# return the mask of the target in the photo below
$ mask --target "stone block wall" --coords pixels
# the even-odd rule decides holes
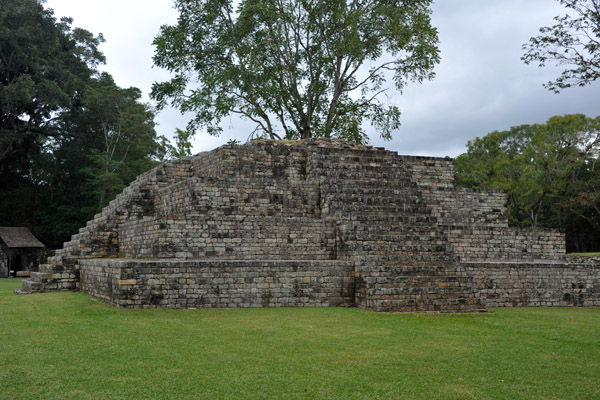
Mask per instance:
[[[161,165],[139,177],[65,245],[26,287],[35,290],[83,290],[120,307],[222,307],[354,305],[380,311],[481,311],[484,307],[481,299],[489,299],[491,305],[595,305],[597,268],[570,268],[564,260],[564,237],[559,232],[514,230],[507,225],[504,192],[454,188],[452,159],[403,156],[379,148],[321,139],[289,143],[255,142],[240,146],[229,146]],[[501,268],[495,259],[515,262]],[[576,282],[572,292],[566,292],[567,282]],[[545,292],[541,292],[541,282],[549,285]]]
[[[439,187],[437,188],[428,188],[423,190],[424,196],[431,205],[433,214],[441,225],[449,227],[479,227],[483,226],[491,228],[504,228],[508,227],[506,200],[506,192],[499,190],[486,190],[480,189],[458,188]]]
[[[195,214],[219,216],[224,215],[270,216],[319,217],[319,188],[317,182],[304,179],[301,183],[296,183],[286,180],[271,182],[256,178],[237,178],[191,178],[168,187],[160,191],[155,198],[155,209],[157,215],[165,216],[189,214]]]
[[[473,278],[474,286],[487,306],[496,307],[527,306],[600,306],[600,265],[580,264],[570,264],[559,262],[549,263],[537,262],[507,262],[494,263],[486,262],[478,262],[465,263],[466,272]]]
[[[355,299],[357,307],[382,312],[479,312],[485,310],[485,303],[481,301],[479,294],[473,287],[473,282],[462,265],[451,262],[446,263],[440,262],[433,264],[415,264],[408,262],[404,262],[385,256],[367,256],[358,261],[355,288]]]
[[[166,227],[165,222],[166,218],[158,218],[154,216],[150,216],[128,221],[121,224],[118,229],[119,245],[119,256],[130,258],[154,258],[158,257],[159,251],[159,244],[161,240],[164,242],[165,232]]]
[[[206,152],[199,153],[191,158],[191,168],[194,172],[193,176],[204,177],[219,177],[223,175],[225,169],[227,173],[231,172],[225,168],[225,164],[231,164],[234,160],[234,154],[230,152],[228,148],[220,147],[219,148]]]
[[[307,176],[307,150],[304,142],[288,142],[282,145],[271,141],[256,141],[250,146],[239,146],[227,147],[226,151],[231,155],[224,158],[224,175],[234,176],[238,178],[255,178],[260,180],[281,182],[282,180],[287,181],[293,184],[303,182]]]
[[[526,261],[539,260],[563,260],[566,252],[564,233],[555,230],[543,229],[534,230],[502,227],[493,229],[484,226],[480,228],[474,227],[464,227],[450,231],[454,251],[461,256],[462,261],[479,261],[488,260],[492,261],[503,260],[522,260]]]
[[[119,232],[121,237],[120,256],[132,258],[142,257],[169,258],[214,258],[247,260],[252,259],[297,259],[302,260],[309,259],[320,260],[337,258],[336,222],[309,218],[249,217],[232,216],[222,217],[217,223],[214,219],[204,216],[171,216],[166,218],[144,219],[123,224]]]
[[[564,234],[555,230],[541,229],[534,230],[513,228],[508,226],[506,194],[503,190],[492,190],[461,188],[454,187],[454,176],[453,161],[448,158],[416,157],[402,156],[408,170],[413,177],[427,203],[432,208],[432,214],[437,220],[439,226],[446,230],[448,240],[454,253],[463,261],[491,260],[563,260],[565,253]]]
[[[354,265],[350,262],[338,261],[235,261],[199,260],[177,261],[162,260],[152,261],[139,261],[111,259],[97,260],[81,260],[81,290],[119,307],[128,308],[151,308],[155,307],[176,308],[264,307],[333,306],[351,306],[354,301]]]

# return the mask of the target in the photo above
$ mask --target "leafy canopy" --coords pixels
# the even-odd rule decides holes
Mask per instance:
[[[540,28],[541,35],[532,38],[522,47],[526,52],[521,59],[526,63],[537,62],[542,68],[549,61],[553,61],[560,65],[570,66],[553,82],[548,82],[545,87],[556,92],[572,86],[584,86],[600,78],[600,0],[558,0],[571,14],[554,17],[556,24],[550,27],[544,27]]]
[[[52,129],[56,114],[69,107],[74,97],[81,91],[99,63],[104,62],[104,57],[97,47],[103,40],[102,36],[95,37],[88,31],[78,28],[71,28],[72,19],[63,18],[57,23],[51,9],[45,10],[37,0],[0,0],[0,173],[7,163],[15,161],[17,153],[21,150],[34,152],[39,150],[40,140],[58,134]],[[12,154],[12,160],[6,163],[1,162]]]
[[[154,41],[156,47],[154,64],[175,73],[170,81],[154,84],[152,94],[161,108],[169,102],[183,112],[195,112],[195,117],[188,125],[189,132],[204,128],[212,135],[221,133],[220,120],[227,115],[238,114],[256,123],[255,133],[259,136],[290,139],[317,137],[334,137],[362,143],[368,139],[363,128],[363,121],[368,120],[375,126],[383,138],[389,139],[393,130],[400,126],[400,110],[389,102],[387,80],[390,76],[399,91],[409,81],[421,82],[434,77],[433,68],[439,61],[437,30],[430,23],[430,0],[243,0],[235,11],[231,0],[176,0],[175,5],[180,15],[175,26],[163,26]]]
[[[495,131],[483,137],[468,142],[468,152],[457,157],[455,164],[455,174],[458,185],[476,188],[504,189],[508,191],[509,218],[512,224],[537,226],[539,214],[546,204],[559,204],[563,207],[568,207],[569,202],[584,201],[567,198],[575,193],[570,189],[580,180],[583,172],[593,170],[600,150],[600,117],[593,119],[580,114],[551,117],[545,124],[523,125],[501,132]]]
[[[103,40],[101,35],[96,37],[86,30],[71,27],[72,19],[55,20],[52,9],[44,9],[39,0],[0,0],[0,223],[9,226],[28,226],[48,245],[59,246],[139,174],[150,168],[172,150],[164,137],[157,137],[154,127],[152,108],[141,102],[141,92],[135,88],[124,89],[117,86],[109,74],[99,74],[96,66],[105,60],[98,47]]]

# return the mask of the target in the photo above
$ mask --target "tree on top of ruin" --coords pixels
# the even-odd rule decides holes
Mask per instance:
[[[256,123],[255,134],[273,139],[297,139],[315,137],[333,137],[361,143],[368,140],[363,127],[363,121],[369,121],[384,139],[391,138],[392,131],[400,127],[400,110],[390,102],[390,85],[400,91],[408,81],[420,82],[434,77],[433,67],[439,62],[437,30],[430,25],[430,0],[352,0],[243,0],[235,10],[231,0],[176,0],[175,5],[179,13],[178,24],[171,26],[164,25],[154,41],[156,47],[154,64],[175,74],[171,80],[153,85],[152,95],[161,108],[169,103],[185,112],[196,113],[188,127],[191,132],[203,127],[213,136],[221,133],[219,122],[228,115],[237,114]]]

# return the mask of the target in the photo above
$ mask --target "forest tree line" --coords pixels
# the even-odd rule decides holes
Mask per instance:
[[[600,166],[599,162],[600,140],[600,117],[589,118],[581,114],[551,117],[546,123],[512,127],[506,131],[494,131],[481,138],[476,138],[468,142],[466,153],[457,157],[455,161],[456,185],[474,188],[503,189],[507,192],[507,200],[509,223],[514,226],[535,228],[540,227],[561,229],[566,233],[567,251],[572,252],[600,250]]]
[[[155,132],[153,108],[141,101],[141,91],[136,88],[120,88],[109,74],[97,69],[106,60],[98,48],[104,39],[80,28],[72,28],[72,19],[64,18],[58,20],[36,0],[1,1],[0,7],[0,224],[6,226],[28,226],[47,246],[58,247],[82,226],[136,177],[173,153],[168,140]]]

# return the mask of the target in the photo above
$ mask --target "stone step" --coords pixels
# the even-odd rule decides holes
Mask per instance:
[[[239,205],[231,205],[233,206],[220,205],[196,204],[184,209],[184,212],[178,211],[177,214],[194,215],[206,215],[224,217],[239,217],[241,218],[246,216],[251,217],[274,217],[297,218],[308,218],[321,219],[317,217],[319,212],[318,207],[314,206],[312,210],[308,207],[304,208],[293,208],[284,206],[280,204],[252,205],[247,206]]]
[[[402,236],[389,235],[378,237],[374,235],[369,236],[365,236],[365,238],[357,239],[351,235],[342,235],[341,238],[348,246],[352,246],[358,249],[385,250],[411,251],[446,252],[449,250],[449,246],[442,236],[431,236],[420,238],[413,236],[406,236],[407,240],[402,240]],[[390,254],[382,253],[386,255]]]
[[[339,225],[343,232],[352,233],[385,232],[394,233],[398,232],[402,233],[407,232],[417,234],[429,235],[432,231],[445,236],[446,230],[438,225],[433,225],[425,224],[433,218],[428,215],[406,215],[387,217],[389,216],[374,216],[352,216],[353,219],[345,219],[341,216]]]
[[[331,196],[335,196],[340,198],[344,195],[346,199],[351,196],[359,196],[368,198],[370,197],[393,198],[398,198],[403,202],[409,199],[420,199],[419,193],[414,188],[412,185],[399,185],[395,187],[391,187],[388,185],[383,184],[379,185],[373,185],[365,187],[361,186],[355,186],[354,184],[342,185],[337,184],[333,187],[337,190],[330,191],[331,187],[325,188],[325,191]],[[346,189],[349,189],[349,193],[346,197],[344,194]]]
[[[368,177],[374,175],[386,174],[387,175],[401,181],[411,181],[405,169],[401,164],[393,163],[382,163],[378,164],[374,163],[360,164],[334,164],[324,165],[320,163],[316,166],[323,176],[327,177],[344,175],[349,176]]]
[[[388,255],[396,260],[396,263],[419,265],[426,265],[434,263],[454,261],[454,257],[442,252],[427,252],[405,251],[393,251],[389,250]],[[357,257],[370,257],[381,253],[381,250],[373,251],[370,254],[369,251],[364,251],[358,250],[354,250]],[[338,253],[341,257],[346,254],[343,249]]]
[[[359,255],[367,256],[380,254],[383,252],[392,257],[396,258],[398,262],[403,261],[410,262],[411,259],[415,261],[426,262],[434,262],[446,260],[447,253],[443,251],[434,251],[437,249],[432,249],[425,247],[414,247],[404,246],[400,247],[384,246],[355,246],[347,245]]]
[[[64,251],[59,254],[52,256],[48,258],[48,264],[55,264],[64,263],[71,264],[76,262],[77,258],[70,255],[68,252]]]
[[[343,209],[348,206],[355,206],[369,209],[373,207],[392,208],[394,212],[400,212],[403,214],[431,214],[430,208],[421,203],[407,201],[407,199],[400,197],[376,197],[354,196],[337,196],[332,198],[328,198],[329,208],[334,210]]]
[[[420,237],[419,232],[405,231],[392,231],[376,232],[374,231],[370,232],[358,231],[360,232],[346,231],[343,229],[339,229],[339,237],[346,243],[354,243],[358,245],[381,245],[385,246],[387,244],[396,246],[401,245],[412,247],[420,244],[424,244],[430,247],[436,245],[443,246],[446,251],[449,247],[445,236],[439,232],[434,231],[430,232],[424,232]]]
[[[376,256],[382,254],[394,258],[394,262],[382,263],[379,265],[392,265],[400,263],[406,264],[410,264],[411,257],[414,257],[415,261],[430,261],[433,263],[439,263],[445,260],[448,253],[444,247],[438,245],[408,244],[397,243],[393,244],[378,244],[360,243],[356,244],[351,242],[342,242],[344,246],[351,250],[356,252],[358,256]]]
[[[435,242],[435,244],[446,246],[448,243],[445,236],[440,233],[433,230],[429,232],[425,232],[420,235],[417,233],[406,230],[400,230],[398,227],[396,231],[352,231],[343,231],[342,236],[346,241],[363,242],[373,242],[385,244],[386,243],[395,243],[399,242],[406,243],[409,245],[425,242],[431,245],[431,242]]]
[[[391,282],[400,282],[411,279],[423,279],[423,277],[427,277],[430,279],[438,278],[461,279],[467,279],[464,271],[458,270],[451,267],[438,267],[412,266],[397,266],[393,267],[385,267],[375,268],[371,267],[366,271],[363,272],[363,279],[369,280],[384,279]]]
[[[43,289],[43,283],[32,280],[23,280],[22,282],[22,286],[25,291],[39,291]]]
[[[51,279],[53,275],[53,273],[47,272],[32,272],[30,278],[30,280],[37,282],[42,282],[45,280]]]
[[[367,308],[378,311],[395,312],[482,312],[486,312],[485,307],[476,299],[465,299],[431,300],[427,299],[423,300],[409,299],[387,299],[385,300],[372,301],[366,300]]]
[[[368,266],[364,268],[364,272],[369,274],[384,273],[400,274],[408,272],[419,271],[464,271],[464,268],[456,261],[430,263],[426,264],[407,263],[393,256],[385,255],[377,255],[373,256],[368,256],[360,257],[356,260]]]
[[[425,287],[403,288],[379,288],[367,289],[366,294],[366,298],[379,298],[385,300],[404,300],[412,298],[422,301],[427,300],[439,300],[445,302],[458,299],[468,300],[469,299],[475,299],[476,297],[475,293],[469,291],[462,287],[451,287],[447,288]]]
[[[435,217],[428,215],[403,215],[401,216],[388,217],[382,216],[356,216],[356,219],[350,220],[341,219],[340,226],[345,226],[348,231],[361,232],[393,232],[399,229],[402,231],[411,232],[418,234],[428,234],[431,232],[445,232],[445,230],[437,225],[433,226],[427,226],[422,223],[430,221]]]
[[[387,151],[380,151],[357,149],[328,149],[326,153],[311,152],[310,157],[310,163],[313,165],[325,164],[325,166],[336,163],[357,164],[374,164],[397,163],[401,165],[403,164],[403,160],[395,152]]]
[[[452,255],[446,255],[445,260],[439,260],[424,262],[411,261],[410,254],[406,254],[401,257],[387,254],[385,255],[378,254],[376,255],[368,255],[358,256],[357,261],[364,265],[368,265],[365,271],[369,273],[395,271],[394,273],[402,273],[403,271],[434,270],[443,269],[452,270],[457,270],[461,271],[462,267],[457,262],[457,258]]]
[[[416,230],[419,229],[429,229],[424,227],[422,228],[418,226],[426,222],[435,220],[436,218],[429,215],[369,215],[357,214],[359,215],[344,216],[342,215],[338,217],[342,225],[349,223],[359,226],[388,226],[386,225],[395,226],[399,226],[404,224],[416,225],[410,227]]]
[[[353,184],[362,184],[375,183],[380,185],[376,187],[411,187],[412,182],[408,177],[403,175],[401,171],[393,172],[378,171],[378,172],[373,171],[369,172],[349,171],[340,170],[342,171],[336,171],[324,172],[321,179],[325,182],[329,182],[336,183],[342,187]]]
[[[420,192],[416,184],[410,181],[393,179],[384,181],[380,179],[362,179],[354,177],[349,177],[349,178],[342,180],[323,178],[322,181],[322,190],[327,193],[358,190],[395,190],[404,192],[409,196],[419,196]]]
[[[431,210],[426,207],[422,207],[415,210],[410,210],[404,207],[395,205],[373,205],[361,204],[357,205],[349,204],[341,204],[336,206],[330,207],[330,213],[345,215],[352,215],[357,214],[357,219],[361,219],[378,216],[385,217],[390,217],[415,214],[416,213],[427,217],[422,220],[423,223],[435,223],[437,219],[431,216]]]
[[[416,275],[414,276],[392,277],[364,277],[363,280],[369,290],[386,290],[389,294],[393,294],[388,291],[400,291],[397,293],[404,293],[403,290],[414,289],[421,289],[442,290],[451,289],[462,290],[469,289],[472,285],[467,277],[463,276],[452,276],[444,275],[430,276]]]

